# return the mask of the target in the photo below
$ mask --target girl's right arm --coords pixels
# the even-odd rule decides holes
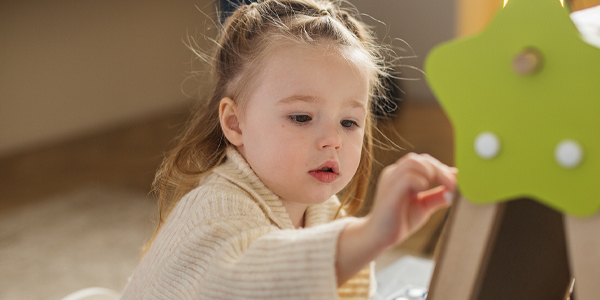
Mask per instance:
[[[427,154],[420,154],[409,153],[393,164],[385,168],[380,175],[372,209],[370,213],[365,218],[356,219],[348,224],[341,233],[338,240],[336,263],[337,283],[341,285],[373,260],[386,249],[404,240],[413,232],[420,228],[434,211],[449,204],[443,194],[453,191],[456,185],[456,169],[447,166]],[[440,187],[430,188],[434,183],[439,183]]]

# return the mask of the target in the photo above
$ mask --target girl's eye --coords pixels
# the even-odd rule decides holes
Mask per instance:
[[[310,116],[306,115],[290,115],[289,118],[293,121],[297,123],[305,123],[312,120],[312,119]]]
[[[342,120],[340,123],[342,126],[347,128],[358,127],[358,125],[355,121],[349,120]]]

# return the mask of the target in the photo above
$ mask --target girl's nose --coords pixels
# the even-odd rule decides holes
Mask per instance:
[[[321,135],[318,142],[318,148],[326,148],[330,147],[337,150],[341,148],[342,144],[342,138],[338,127],[334,124],[332,125],[322,126],[322,130]]]

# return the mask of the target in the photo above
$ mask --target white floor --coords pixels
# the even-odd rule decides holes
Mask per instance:
[[[376,276],[377,284],[377,294],[374,300],[420,300],[424,297],[419,297],[419,292],[421,296],[428,290],[435,263],[431,260],[407,255],[397,260],[382,270],[377,272]]]

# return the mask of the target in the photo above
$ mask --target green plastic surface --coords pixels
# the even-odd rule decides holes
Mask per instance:
[[[459,170],[458,178],[461,193],[474,203],[492,203],[524,197],[535,199],[559,211],[577,216],[589,216],[599,212],[600,202],[600,50],[584,42],[559,0],[510,0],[482,33],[473,37],[444,44],[434,49],[427,58],[425,69],[429,83],[453,125],[455,136],[455,163]],[[583,150],[583,160],[577,167],[568,169],[560,166],[555,159],[555,150],[559,142],[567,139],[577,141]],[[543,56],[543,65],[537,73],[530,75],[519,75],[513,70],[512,61],[517,54],[528,48],[535,48]],[[499,155],[491,159],[481,159],[474,150],[474,140],[481,132],[493,132],[501,142]]]

